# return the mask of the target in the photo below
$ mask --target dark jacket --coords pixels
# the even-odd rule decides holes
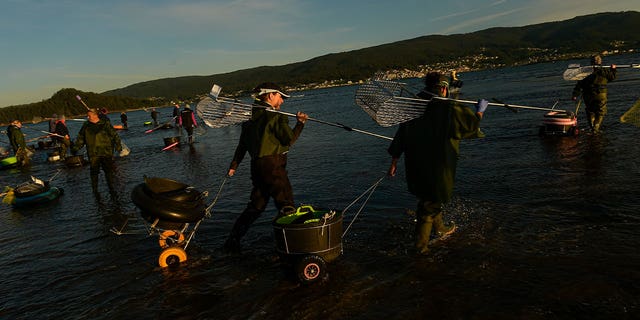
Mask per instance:
[[[297,122],[293,129],[289,127],[287,116],[279,113],[267,111],[266,108],[273,108],[262,101],[255,100],[251,119],[242,124],[242,130],[238,145],[229,169],[236,169],[247,151],[253,160],[267,156],[285,154],[298,138],[304,126],[302,122]]]
[[[101,119],[96,124],[89,121],[84,123],[80,130],[72,148],[72,152],[76,152],[86,145],[87,150],[87,154],[89,158],[96,156],[113,156],[114,150],[122,151],[121,139],[118,134],[109,122]]]
[[[184,126],[182,127],[188,128],[197,127],[197,123],[193,111],[189,109],[184,109],[180,114],[179,121],[179,125]]]
[[[607,83],[616,79],[616,68],[605,68],[594,66],[592,73],[577,83],[573,89],[573,96],[577,98],[581,94],[584,96],[585,100],[596,98],[602,96],[606,99],[607,95]]]
[[[65,135],[66,136],[70,134],[66,125],[63,121],[59,120],[57,120],[55,125],[55,129],[53,133],[55,133],[58,135],[63,137],[53,136],[53,140],[59,141],[64,140]]]
[[[15,125],[12,124],[7,127],[7,135],[10,141],[10,143],[15,154],[16,151],[17,153],[18,148],[26,148],[26,144],[25,142],[24,135],[21,130],[20,128]]]
[[[443,203],[450,200],[452,196],[456,169],[459,153],[459,143],[461,139],[477,138],[485,136],[479,129],[480,120],[472,109],[444,100],[433,99],[428,105],[423,116],[400,125],[388,151],[392,157],[399,158],[404,152],[407,184],[410,192],[423,200]]]

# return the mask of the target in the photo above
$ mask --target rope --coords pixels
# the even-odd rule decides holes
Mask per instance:
[[[220,195],[224,185],[226,182],[229,176],[227,175],[226,175],[222,182],[218,191],[213,201],[206,209],[206,216],[209,217],[211,216],[211,210],[216,203]]]
[[[342,211],[343,215],[346,211],[358,201],[365,195],[368,193],[368,195],[365,201],[363,202],[358,211],[345,230],[342,235],[342,239],[344,237],[350,228],[353,223],[357,218],[358,216],[362,211],[369,200],[371,196],[377,187],[385,177],[386,173],[385,174],[385,175],[379,179],[359,196]]]

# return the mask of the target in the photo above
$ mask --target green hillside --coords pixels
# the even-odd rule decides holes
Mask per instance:
[[[266,66],[207,76],[189,76],[149,81],[105,92],[103,94],[139,97],[161,96],[170,99],[186,99],[208,92],[213,83],[221,84],[227,93],[247,90],[261,82],[273,81],[289,87],[294,87],[334,80],[342,82],[363,80],[378,71],[436,69],[440,66],[474,69],[480,69],[583,57],[593,53],[603,51],[636,49],[640,47],[640,13],[631,11],[618,13],[604,13],[577,17],[569,20],[518,27],[502,28],[493,28],[466,34],[444,35],[431,35],[347,52],[328,54],[305,61],[279,66]],[[451,62],[460,60],[466,61],[455,66]]]

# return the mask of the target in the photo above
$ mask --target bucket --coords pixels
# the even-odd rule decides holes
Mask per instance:
[[[314,254],[322,257],[325,261],[329,262],[336,259],[342,252],[342,234],[343,230],[342,225],[343,219],[342,214],[334,211],[320,210],[316,210],[309,206],[302,206],[292,215],[281,217],[273,222],[274,236],[278,253],[285,255],[305,255]]]
[[[164,138],[164,142],[165,146],[169,146],[174,144],[175,143],[180,143],[180,136],[173,136],[175,137],[170,137]]]

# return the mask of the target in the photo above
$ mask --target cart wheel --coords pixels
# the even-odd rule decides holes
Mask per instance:
[[[309,255],[311,256],[306,256],[301,259],[295,264],[295,268],[296,274],[301,283],[311,283],[321,279],[325,276],[326,272],[326,265],[325,261],[321,257],[314,255]]]
[[[169,247],[164,249],[161,253],[158,261],[160,266],[164,268],[170,266],[177,266],[178,264],[187,260],[187,255],[185,251],[181,247],[177,247]]]
[[[184,234],[178,231],[172,230],[165,230],[160,234],[159,239],[159,244],[161,248],[165,248],[172,245],[173,244],[177,244],[182,243],[185,239]]]

